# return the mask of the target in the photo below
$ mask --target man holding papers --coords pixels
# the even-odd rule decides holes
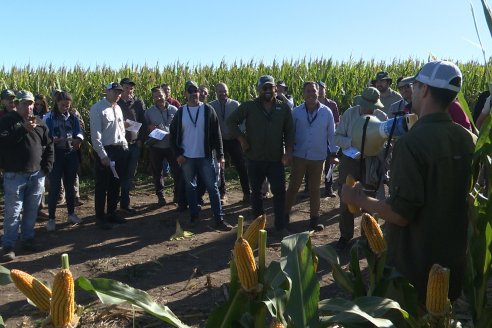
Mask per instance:
[[[149,153],[155,190],[158,200],[158,205],[163,206],[167,203],[164,197],[164,186],[162,174],[163,168],[163,162],[165,158],[170,165],[171,172],[174,182],[174,196],[178,199],[179,192],[182,187],[182,174],[170,145],[169,131],[170,125],[178,109],[166,101],[164,90],[160,87],[154,87],[151,91],[154,105],[145,111],[145,119],[149,134],[149,138],[147,143],[149,146]]]
[[[130,214],[134,214],[136,211],[130,205],[130,200],[129,193],[132,186],[132,181],[135,175],[137,168],[143,143],[145,139],[145,129],[141,128],[144,119],[145,103],[134,95],[135,82],[128,78],[123,78],[120,82],[120,84],[123,89],[122,95],[118,102],[123,114],[125,130],[125,137],[128,144],[128,148],[127,171],[125,175],[121,180],[121,196],[120,209]]]

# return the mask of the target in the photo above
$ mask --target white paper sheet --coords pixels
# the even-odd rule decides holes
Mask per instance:
[[[169,133],[169,132],[156,128],[150,132],[149,137],[159,140],[163,140]]]
[[[353,147],[349,147],[348,149],[342,150],[343,154],[354,159],[356,159],[360,158],[361,154],[359,150],[357,148]]]
[[[116,171],[115,166],[115,161],[110,161],[110,167],[114,177],[118,179],[119,179],[119,177]]]
[[[138,133],[140,128],[142,125],[142,123],[134,121],[127,119],[126,122],[130,125],[124,130],[131,132],[133,132]]]

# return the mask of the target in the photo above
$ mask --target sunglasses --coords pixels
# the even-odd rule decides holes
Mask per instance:
[[[401,91],[406,90],[411,88],[411,84],[408,84],[404,86],[398,88],[400,92]]]
[[[194,87],[191,87],[187,89],[187,91],[189,94],[193,94],[198,92],[198,89]]]

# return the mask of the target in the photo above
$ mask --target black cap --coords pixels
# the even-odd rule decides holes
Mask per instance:
[[[317,83],[319,87],[326,88],[326,86],[324,82],[322,81],[317,81]]]
[[[123,78],[120,82],[121,85],[127,84],[130,85],[135,86],[135,82],[129,78]]]
[[[375,79],[371,81],[374,85],[376,81],[384,80],[388,80],[390,85],[392,83],[392,79],[390,78],[388,73],[384,71],[383,71],[376,73],[376,77]]]

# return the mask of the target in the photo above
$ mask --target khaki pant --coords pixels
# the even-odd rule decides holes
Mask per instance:
[[[307,172],[309,182],[308,186],[309,190],[310,204],[310,214],[311,218],[315,218],[319,217],[320,199],[320,181],[323,168],[324,160],[308,160],[296,157],[293,157],[292,170],[286,197],[286,215],[290,213],[291,209],[294,204],[297,193],[300,187],[305,173]]]

